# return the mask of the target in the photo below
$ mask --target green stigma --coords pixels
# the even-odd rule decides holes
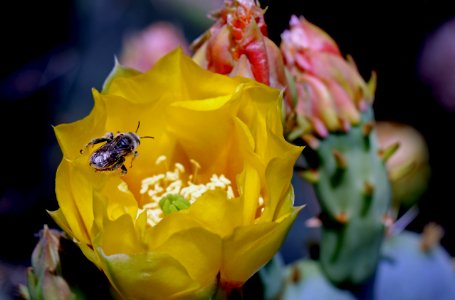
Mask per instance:
[[[161,209],[165,215],[168,215],[174,212],[189,208],[191,205],[189,201],[187,200],[182,196],[178,194],[169,194],[162,198],[159,202],[159,204]]]

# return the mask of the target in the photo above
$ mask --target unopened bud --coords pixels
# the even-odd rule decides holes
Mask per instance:
[[[193,51],[193,60],[203,67],[214,72],[231,76],[240,76],[250,78],[270,86],[281,89],[285,86],[284,62],[279,47],[268,38],[266,26],[264,19],[264,10],[260,8],[258,2],[251,0],[225,0],[223,8],[211,15],[216,20],[213,26],[192,43],[191,47]]]
[[[288,139],[296,139],[296,133],[313,134],[321,138],[325,138],[329,132],[344,131],[350,130],[351,126],[360,123],[360,113],[365,110],[372,103],[374,90],[370,89],[369,85],[363,80],[351,58],[344,58],[334,40],[322,30],[302,17],[291,16],[290,28],[282,33],[281,49],[289,75],[287,76],[288,88],[285,92],[286,116],[288,127],[284,129]],[[308,122],[300,122],[303,117]],[[292,117],[296,122],[289,121]]]

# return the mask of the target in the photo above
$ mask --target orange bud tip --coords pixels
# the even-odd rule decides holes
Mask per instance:
[[[301,278],[301,273],[297,265],[293,267],[292,272],[290,275],[290,280],[291,282],[296,284],[300,282]]]
[[[319,147],[320,143],[319,139],[317,139],[314,135],[308,134],[304,134],[302,137],[302,138],[307,145],[308,143],[308,146],[314,150],[315,150]]]
[[[384,162],[385,164],[391,156],[398,150],[400,143],[398,142],[396,142],[387,147],[387,148],[379,150],[379,154]]]
[[[373,95],[374,95],[376,89],[377,83],[377,74],[373,69],[369,82],[367,84],[368,89],[372,96]],[[371,97],[371,103],[373,102],[374,98],[375,97]]]
[[[356,64],[352,56],[348,54],[347,56],[346,54],[346,60],[348,63],[349,64],[355,69],[357,70],[358,69]]]
[[[443,228],[439,225],[433,222],[427,224],[424,228],[421,236],[420,247],[422,251],[427,252],[429,251],[439,244],[444,234],[444,232]]]
[[[342,118],[340,118],[339,123],[340,121],[342,131],[344,132],[348,132],[350,130],[351,126],[350,122],[346,119]]]
[[[362,130],[362,134],[365,136],[363,137],[368,137],[371,132],[372,131],[374,127],[374,123],[372,122],[367,122],[367,123],[363,125]]]
[[[345,156],[339,151],[335,149],[332,152],[335,159],[336,164],[339,169],[345,169],[347,166],[347,161]]]
[[[374,185],[368,181],[365,181],[364,184],[364,195],[368,196],[366,197],[371,197],[373,195],[374,191]]]
[[[361,208],[361,216],[363,217],[367,216],[368,212],[370,211],[373,198],[374,189],[375,189],[374,185],[368,181],[365,181],[363,185],[363,202]]]
[[[346,224],[348,221],[348,215],[344,212],[342,212],[335,215],[335,220],[340,223],[342,224]]]
[[[311,170],[307,170],[299,172],[299,175],[305,180],[311,183],[312,184],[318,183],[320,179],[320,175],[319,174],[316,170],[312,169]]]

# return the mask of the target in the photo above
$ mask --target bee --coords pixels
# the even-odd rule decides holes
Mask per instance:
[[[132,155],[130,169],[133,161],[138,155],[137,148],[139,146],[141,138],[155,138],[151,136],[146,136],[140,137],[137,133],[140,125],[139,121],[135,132],[118,133],[114,136],[113,132],[108,132],[103,136],[92,140],[85,145],[84,149],[79,150],[81,154],[89,147],[101,143],[106,143],[91,154],[89,161],[89,165],[97,171],[113,171],[120,168],[123,175],[127,173],[127,169],[124,164],[126,156]]]

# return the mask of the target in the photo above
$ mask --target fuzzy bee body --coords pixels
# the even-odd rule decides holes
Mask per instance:
[[[123,174],[127,174],[127,169],[124,164],[126,156],[132,155],[133,157],[131,163],[138,156],[137,147],[139,146],[141,137],[140,137],[134,132],[119,133],[114,136],[113,132],[108,132],[102,137],[94,139],[85,145],[85,150],[90,146],[101,143],[106,143],[91,154],[89,161],[89,165],[96,171],[113,171],[120,168]],[[152,138],[154,137],[147,136],[141,138]],[[84,153],[82,149],[80,153]]]

